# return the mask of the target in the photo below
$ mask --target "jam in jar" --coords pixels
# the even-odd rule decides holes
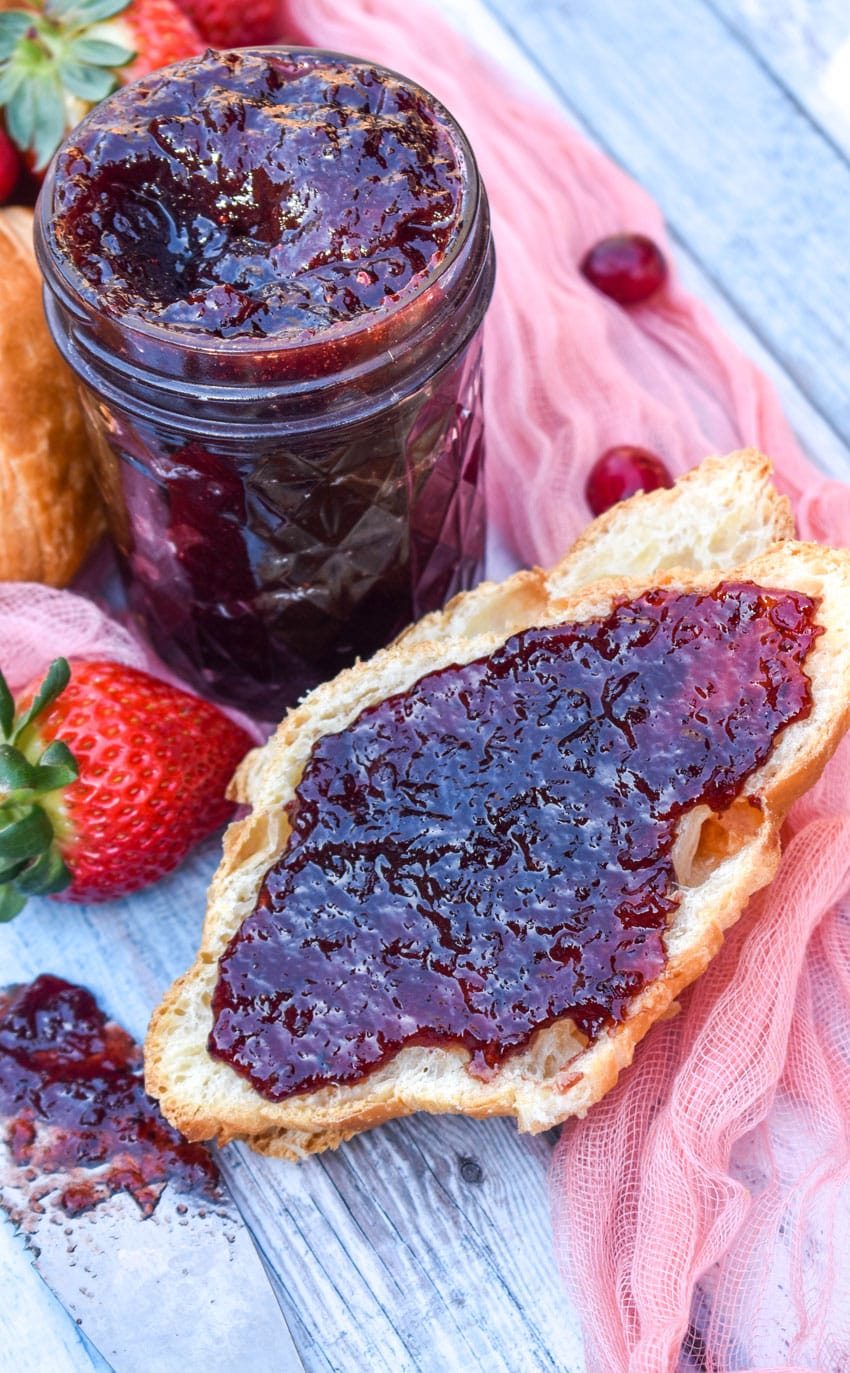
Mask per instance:
[[[493,286],[494,261],[487,202],[467,140],[449,113],[421,87],[364,61],[310,50],[269,48],[208,54],[176,65],[121,90],[97,106],[63,145],[45,181],[37,213],[36,239],[52,333],[79,380],[130,601],[162,654],[209,694],[271,717],[320,680],[383,644],[410,621],[473,582],[480,568],[484,535],[480,328]]]

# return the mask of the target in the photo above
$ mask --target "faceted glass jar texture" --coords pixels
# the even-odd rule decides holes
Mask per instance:
[[[135,416],[85,390],[82,396],[95,442],[99,483],[107,496],[113,535],[126,572],[128,599],[160,654],[209,694],[273,716],[320,681],[388,642],[413,620],[474,584],[481,571],[485,538],[484,440],[481,395],[481,345],[478,337],[454,364],[390,410],[336,432],[318,432],[288,441],[271,436],[247,446],[218,436],[174,437],[166,424]]]
[[[484,447],[481,389],[481,327],[495,278],[487,196],[461,129],[432,96],[403,78],[352,58],[303,50],[259,49],[192,59],[114,94],[87,117],[60,151],[44,182],[36,216],[36,246],[46,283],[45,310],[56,344],[78,377],[105,501],[131,605],[161,655],[206,694],[272,719],[314,685],[386,643],[410,622],[476,581],[484,553]],[[231,192],[262,137],[283,158],[294,127],[302,196],[311,255],[324,213],[331,263],[321,254],[292,269],[293,304],[281,306],[289,279],[275,277],[276,252],[298,253],[299,231],[280,230],[266,162],[253,167],[249,190]],[[228,240],[228,256],[212,264],[240,284],[197,285],[209,265],[201,225],[210,225],[210,177],[220,176],[222,226],[207,241]],[[359,119],[358,159],[328,181],[334,148]],[[251,144],[232,112],[250,91]],[[316,272],[334,302],[325,323]],[[303,326],[288,319],[306,297],[311,290]],[[392,291],[393,270],[403,266],[402,286]],[[186,259],[186,243],[198,242],[196,261]],[[197,171],[197,139],[209,164]],[[384,295],[368,285],[385,273]],[[156,295],[177,282],[174,300]],[[195,286],[181,297],[187,270]],[[148,257],[153,295],[145,296]],[[425,141],[409,143],[414,124]],[[386,128],[385,103],[396,111]]]

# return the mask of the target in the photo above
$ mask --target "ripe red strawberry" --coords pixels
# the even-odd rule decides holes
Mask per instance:
[[[35,171],[42,170],[64,137],[94,105],[116,88],[163,66],[202,51],[205,45],[190,19],[170,0],[67,0],[24,0],[23,7],[0,12],[0,105],[4,106],[7,132],[15,145],[30,156]]]
[[[15,147],[4,130],[0,127],[0,205],[5,204],[10,198],[18,182],[21,170],[21,163],[19,155]]]
[[[242,5],[232,0],[176,0],[180,8],[194,24],[201,36],[214,47],[223,49],[267,44],[276,41],[280,36],[281,25],[279,0],[247,0]]]
[[[133,0],[108,24],[111,38],[129,48],[135,55],[134,59],[116,73],[120,84],[126,84],[151,72],[203,51],[205,44],[201,33],[174,0]]]
[[[56,659],[39,689],[24,692],[17,715],[8,689],[0,674],[0,727],[5,742],[0,744],[0,921],[16,916],[30,894],[50,894],[69,901],[103,901],[133,892],[173,870],[197,842],[228,819],[234,809],[224,793],[234,769],[252,743],[248,734],[212,705],[136,669],[112,662],[73,662]]]

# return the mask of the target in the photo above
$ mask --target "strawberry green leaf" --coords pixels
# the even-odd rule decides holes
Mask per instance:
[[[116,15],[128,8],[129,0],[78,0],[76,10],[84,24],[89,25],[103,21]]]
[[[1,744],[0,749],[0,792],[11,792],[34,789],[37,785],[37,769],[31,765],[20,751],[9,744]]]
[[[48,746],[40,757],[36,771],[37,789],[42,792],[66,786],[79,778],[79,770],[75,757],[65,742],[58,738]]]
[[[10,861],[38,856],[50,846],[53,838],[52,825],[44,812],[37,805],[26,810],[20,818],[5,825],[0,831],[0,860]]]
[[[0,13],[0,34],[5,38],[6,34],[19,36],[32,26],[34,20],[37,16],[31,11],[11,8]]]
[[[31,705],[17,723],[12,742],[19,738],[31,723],[55,701],[68,684],[71,675],[69,664],[65,658],[57,658],[52,661]]]
[[[58,767],[38,767],[36,777],[36,791],[41,794],[62,789],[70,785],[77,780],[79,774],[76,766],[69,768],[56,766]]]
[[[84,9],[84,4],[79,0],[45,0],[43,8],[48,18],[52,20],[61,20],[65,23],[72,22],[84,23],[81,13]]]
[[[24,34],[30,27],[34,16],[21,11],[10,10],[0,14],[0,60],[5,60],[12,56]]]
[[[96,103],[110,93],[116,86],[115,78],[109,70],[81,62],[62,60],[58,66],[58,73],[63,86],[72,94],[89,103]]]
[[[26,896],[9,886],[0,887],[0,923],[7,923],[17,916],[26,904]]]
[[[61,84],[54,74],[48,73],[32,81],[36,87],[36,122],[33,143],[37,171],[44,168],[61,141],[66,129],[65,103]]]
[[[99,67],[116,68],[127,64],[135,55],[132,50],[115,43],[99,39],[81,37],[68,44],[68,56],[75,61],[94,65]]]
[[[10,736],[13,730],[15,709],[14,700],[1,671],[0,673],[0,729],[7,740]]]
[[[44,12],[49,21],[65,31],[84,28],[94,21],[89,16],[90,0],[43,0]]]
[[[0,106],[5,107],[9,104],[17,91],[27,79],[27,73],[22,69],[7,63],[0,72]]]
[[[0,886],[14,882],[19,875],[28,865],[33,860],[25,859],[16,860],[0,863]]]
[[[30,147],[34,136],[36,117],[34,93],[34,84],[30,78],[19,84],[6,105],[6,127],[10,137],[20,148],[25,149]]]
[[[28,864],[15,879],[15,887],[28,895],[45,895],[61,891],[69,885],[72,879],[70,871],[55,847],[52,848]]]

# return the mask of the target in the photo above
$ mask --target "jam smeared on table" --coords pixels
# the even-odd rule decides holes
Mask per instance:
[[[87,119],[77,139],[60,154],[55,204],[57,241],[106,309],[118,315],[221,338],[316,334],[379,307],[413,288],[443,255],[458,227],[463,175],[458,152],[424,96],[387,72],[314,53],[220,53],[176,66],[147,90],[135,86],[119,93]]]
[[[120,1192],[129,1193],[145,1216],[151,1215],[166,1184],[215,1199],[218,1173],[210,1154],[203,1146],[189,1143],[165,1121],[155,1103],[144,1092],[141,1069],[141,1051],[128,1034],[105,1017],[88,991],[51,975],[42,975],[30,984],[0,993],[0,1114],[6,1150],[0,1178],[4,1206],[11,1189],[21,1187],[29,1211],[42,1212],[47,1206],[73,1218]]]
[[[291,807],[292,833],[286,850],[265,877],[255,911],[235,935],[221,960],[209,1048],[273,1101],[331,1083],[355,1083],[409,1045],[462,1045],[470,1052],[470,1072],[485,1076],[541,1029],[567,1014],[589,1038],[623,1017],[631,1000],[665,965],[664,933],[678,902],[672,855],[678,820],[697,805],[723,812],[767,758],[780,729],[809,714],[812,692],[803,664],[818,633],[812,600],[801,594],[727,582],[705,595],[656,590],[618,606],[603,620],[524,631],[487,658],[431,673],[409,690],[367,709],[343,732],[322,737],[313,749]]]

